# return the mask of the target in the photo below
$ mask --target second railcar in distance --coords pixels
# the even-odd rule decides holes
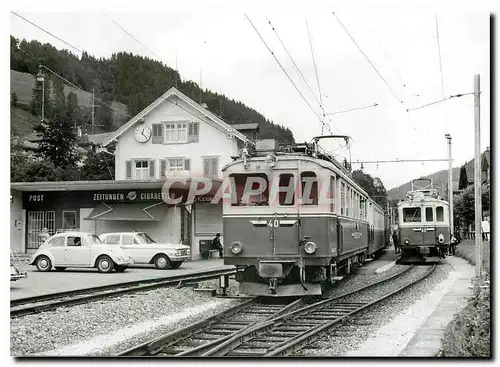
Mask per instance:
[[[420,260],[429,261],[434,261],[445,257],[449,247],[451,237],[449,215],[449,203],[441,199],[436,189],[431,189],[425,190],[413,190],[408,193],[403,201],[398,204],[398,225],[399,239],[402,250],[402,261]]]
[[[223,209],[224,245],[224,264],[235,265],[243,271],[237,274],[241,293],[252,295],[296,296],[321,294],[321,284],[336,282],[337,272],[341,268],[349,272],[352,265],[363,263],[367,258],[388,245],[386,214],[350,176],[349,172],[331,157],[317,153],[316,147],[306,144],[290,146],[286,151],[246,154],[223,168],[225,182],[230,186],[231,200],[224,200]]]

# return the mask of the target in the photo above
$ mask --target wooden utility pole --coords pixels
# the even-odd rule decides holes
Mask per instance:
[[[91,114],[91,133],[94,134],[94,106],[95,108],[94,102],[95,94],[94,89],[93,87],[92,93],[92,97]]]
[[[454,229],[453,206],[453,191],[452,168],[452,155],[451,140],[452,138],[450,134],[445,134],[445,137],[448,141],[448,158],[449,162],[448,183],[448,196],[449,206],[450,236],[450,240],[454,233]]]
[[[476,255],[475,260],[476,264],[475,268],[476,272],[476,277],[480,278],[482,274],[482,231],[481,227],[482,213],[481,190],[481,164],[480,141],[480,75],[476,74],[474,77],[474,110],[475,132],[475,150],[474,173],[475,203],[475,245]]]

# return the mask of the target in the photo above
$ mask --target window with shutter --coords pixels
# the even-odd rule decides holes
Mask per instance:
[[[204,176],[209,176],[210,174],[210,159],[208,158],[203,158],[203,172]]]
[[[191,142],[198,142],[199,140],[199,123],[197,122],[191,122],[193,123],[189,123],[188,136],[188,141]]]
[[[152,141],[153,144],[162,144],[163,142],[163,124],[153,124],[152,127],[153,128]]]
[[[160,160],[160,177],[166,177],[166,173],[165,173],[167,168],[166,165],[166,160]]]
[[[150,173],[149,171],[150,178],[154,178],[156,177],[155,174],[155,162],[156,161],[152,160],[150,162]]]
[[[218,176],[218,158],[211,158],[211,164],[210,171],[210,175],[215,177]]]
[[[129,161],[124,162],[126,163],[126,177],[127,179],[131,179],[132,177],[132,163],[133,162]]]

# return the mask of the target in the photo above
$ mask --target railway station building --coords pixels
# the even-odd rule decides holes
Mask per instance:
[[[39,232],[45,227],[52,234],[60,230],[75,229],[98,234],[117,231],[145,231],[158,242],[181,243],[191,246],[192,259],[200,259],[203,242],[212,239],[216,233],[222,233],[222,203],[213,204],[212,200],[222,181],[222,167],[230,162],[246,144],[253,143],[250,138],[209,111],[206,107],[195,102],[176,89],[172,88],[118,129],[105,137],[99,149],[106,149],[114,145],[115,167],[115,180],[97,181],[31,182],[11,183],[11,249],[19,253],[33,253],[40,245]],[[191,184],[201,178],[212,181],[211,191],[190,199],[188,193]],[[165,194],[179,199],[175,205],[165,202]],[[175,182],[165,191],[164,184],[166,180]],[[247,124],[242,128],[247,131],[256,128]]]

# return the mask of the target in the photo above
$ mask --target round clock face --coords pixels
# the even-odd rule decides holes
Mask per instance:
[[[137,141],[142,143],[146,142],[150,139],[151,135],[151,128],[147,126],[141,125],[140,125],[135,129],[135,133],[134,134]]]

